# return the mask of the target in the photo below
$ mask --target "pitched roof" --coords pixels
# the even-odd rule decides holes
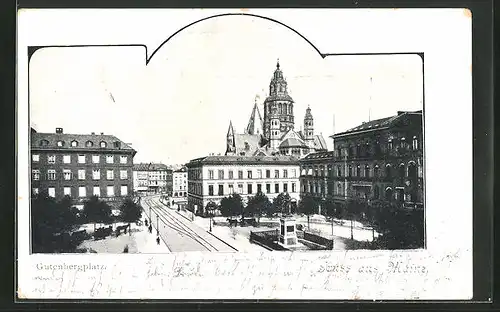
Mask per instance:
[[[261,147],[262,138],[261,135],[243,134],[235,134],[234,136],[235,142],[236,152],[239,156],[242,152],[246,155],[254,155],[257,150]]]
[[[303,141],[296,138],[286,138],[286,139],[282,141],[279,147],[281,148],[292,147],[306,148],[308,147]]]
[[[314,139],[314,148],[317,150],[327,150],[327,145],[325,140],[323,136],[321,134],[319,135],[315,135],[313,139]]]
[[[417,111],[401,111],[396,115],[391,116],[371,121],[367,122],[363,122],[362,124],[331,136],[329,137],[335,137],[358,132],[382,129],[392,126],[400,117],[409,114],[422,114],[422,110]]]
[[[168,170],[172,171],[165,164],[159,163],[139,163],[133,165],[133,171],[153,171]]]
[[[31,133],[31,149],[48,150],[56,149],[61,150],[118,150],[134,152],[136,151],[129,145],[125,143],[113,135],[93,134],[88,135],[84,134],[51,133],[41,133],[37,132],[35,133]],[[72,146],[73,141],[77,142],[77,146]],[[105,147],[101,147],[101,142],[105,142]],[[58,142],[62,142],[62,146],[58,146]]]
[[[261,134],[263,130],[263,123],[262,118],[260,112],[256,103],[255,103],[247,126],[245,130],[245,133],[250,134]]]
[[[334,157],[334,151],[324,151],[326,152],[321,152],[311,153],[305,157],[301,159],[301,161],[305,161],[319,159],[333,159]]]
[[[189,167],[198,164],[225,164],[229,163],[242,164],[259,164],[263,163],[274,164],[299,164],[299,158],[292,156],[285,155],[265,156],[208,156],[191,160],[187,165]]]

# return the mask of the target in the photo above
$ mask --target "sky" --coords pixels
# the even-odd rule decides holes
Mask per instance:
[[[144,47],[78,47],[46,48],[36,51],[30,62],[30,122],[38,132],[54,132],[56,127],[63,127],[65,133],[100,133],[113,134],[137,150],[134,162],[162,162],[168,164],[178,164],[213,153],[225,153],[225,138],[230,120],[238,133],[244,131],[256,100],[263,117],[263,105],[278,58],[284,75],[287,80],[289,93],[294,100],[295,130],[301,129],[306,108],[311,108],[315,124],[315,133],[323,135],[330,150],[333,144],[329,136],[367,121],[396,114],[398,110],[422,110],[423,88],[422,59],[417,55],[367,55],[329,56],[323,59],[309,43],[288,28],[270,21],[253,17],[227,16],[197,23],[178,33],[159,49],[146,66]],[[155,34],[164,40],[172,34],[159,30]]]

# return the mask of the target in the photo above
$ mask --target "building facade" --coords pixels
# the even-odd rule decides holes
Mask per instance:
[[[133,171],[134,191],[140,193],[165,194],[163,193],[171,194],[172,190],[172,170],[165,165],[160,163],[141,163],[133,165]]]
[[[278,156],[257,156],[251,157],[229,156],[209,156],[192,160],[187,164],[188,172],[188,209],[199,214],[205,214],[205,208],[210,201],[220,204],[221,199],[237,192],[245,203],[249,197],[256,195],[259,191],[264,193],[271,201],[281,193],[288,193],[292,199],[292,205],[296,205],[299,195],[299,162],[297,157],[280,155]]]
[[[312,152],[326,151],[327,147],[323,136],[314,133],[314,119],[309,106],[306,110],[303,122],[303,130],[299,131],[295,131],[294,106],[294,101],[288,93],[288,89],[287,82],[285,78],[278,62],[269,86],[269,95],[265,100],[263,104],[264,110],[264,119],[262,117],[256,101],[255,103],[250,118],[244,133],[240,134],[235,132],[231,121],[226,136],[226,155],[233,156],[261,156],[284,155],[292,155],[298,157],[302,157]]]
[[[173,172],[173,190],[172,197],[176,198],[183,197],[187,197],[188,189],[188,179],[187,168],[183,167]]]
[[[43,191],[59,200],[66,195],[70,196],[74,201],[75,205],[79,206],[93,194],[112,204],[120,204],[126,196],[132,195],[133,187],[133,179],[132,174],[133,158],[137,152],[130,145],[123,142],[113,135],[95,134],[86,135],[82,134],[64,134],[62,128],[56,128],[56,133],[39,133],[35,131],[31,131],[31,178],[32,192],[35,194]]]
[[[337,201],[344,201],[350,199],[359,199],[367,201],[381,199],[399,203],[406,207],[423,207],[424,201],[424,181],[423,134],[422,111],[414,112],[400,112],[396,115],[364,123],[351,129],[331,136],[334,141],[334,151],[326,153],[319,153],[311,154],[301,160],[301,191],[305,194],[323,198],[330,197]]]

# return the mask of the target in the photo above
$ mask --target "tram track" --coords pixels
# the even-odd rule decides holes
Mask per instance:
[[[145,198],[144,201],[151,209],[157,215],[158,219],[162,221],[163,225],[177,232],[180,236],[185,236],[193,240],[203,247],[209,251],[219,251],[216,247],[198,234],[188,226],[175,218],[165,211],[164,206],[158,203],[153,199],[149,198]]]

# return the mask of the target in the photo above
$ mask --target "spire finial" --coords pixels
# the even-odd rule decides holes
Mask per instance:
[[[277,69],[279,69],[280,68],[279,59],[278,57],[277,62]]]

